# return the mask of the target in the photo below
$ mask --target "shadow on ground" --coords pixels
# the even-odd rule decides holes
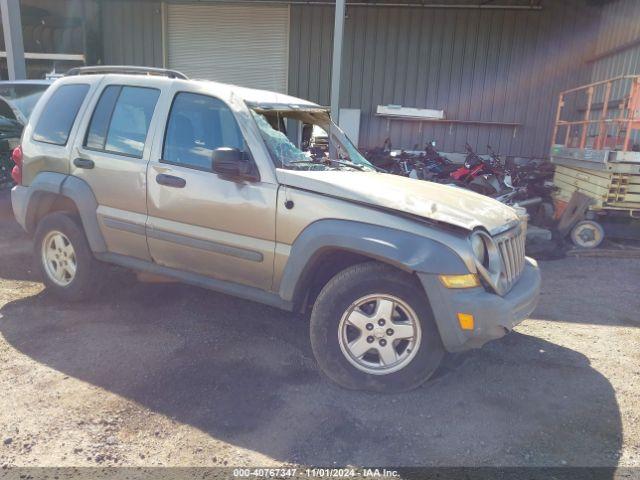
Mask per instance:
[[[40,363],[128,398],[155,411],[201,429],[213,437],[286,461],[318,465],[337,463],[408,465],[560,465],[567,464],[616,465],[621,439],[621,423],[614,392],[607,379],[590,367],[584,355],[534,337],[515,333],[478,351],[449,358],[435,381],[414,392],[401,395],[375,395],[341,390],[320,377],[310,352],[305,322],[301,318],[252,303],[180,285],[141,285],[124,283],[112,288],[99,302],[91,305],[64,305],[44,293],[5,305],[0,330],[8,343]]]
[[[45,292],[8,303],[1,309],[0,334],[15,348],[40,363],[140,403],[151,410],[201,429],[210,436],[284,461],[312,465],[428,465],[451,466],[504,465],[575,465],[616,466],[621,446],[621,421],[614,390],[608,380],[592,368],[584,355],[535,337],[514,333],[477,351],[448,357],[435,380],[416,391],[400,395],[376,395],[342,390],[325,380],[318,371],[311,354],[305,319],[257,304],[183,285],[165,284],[139,284],[129,275],[116,275],[98,302],[75,305],[62,303]],[[33,277],[27,270],[13,269],[16,278]],[[0,263],[19,263],[0,250]],[[11,269],[0,269],[0,276],[11,278]],[[28,247],[18,258],[29,259]]]

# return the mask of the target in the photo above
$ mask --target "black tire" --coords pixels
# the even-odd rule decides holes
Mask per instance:
[[[47,289],[64,300],[76,302],[88,299],[95,295],[101,286],[104,274],[104,266],[93,256],[81,225],[80,219],[65,212],[54,212],[41,219],[36,230],[34,240],[34,253],[39,272]],[[58,231],[65,235],[71,244],[75,252],[76,272],[69,284],[64,286],[57,284],[47,273],[42,254],[43,242],[51,231]]]
[[[327,283],[320,293],[313,307],[310,322],[310,335],[312,349],[319,365],[324,374],[341,386],[349,389],[379,392],[399,392],[411,390],[423,384],[435,372],[444,355],[444,348],[425,293],[414,277],[387,265],[376,262],[367,262],[350,267],[340,272]],[[347,359],[340,346],[339,335],[340,320],[351,304],[358,299],[371,294],[383,294],[395,296],[410,306],[418,317],[421,330],[421,341],[412,360],[400,370],[383,375],[367,373],[357,368]]]

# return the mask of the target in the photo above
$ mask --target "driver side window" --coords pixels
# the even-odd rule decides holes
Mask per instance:
[[[233,114],[227,105],[219,99],[204,95],[185,92],[181,92],[175,96],[168,119],[163,148],[162,162],[180,165],[201,170],[212,171],[212,154],[215,149],[223,147],[236,148],[240,150],[245,150],[244,139]]]

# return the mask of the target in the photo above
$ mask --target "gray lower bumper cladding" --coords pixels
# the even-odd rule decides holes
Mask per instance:
[[[479,347],[489,341],[503,336],[531,314],[537,305],[540,291],[541,278],[539,270],[534,260],[527,258],[526,266],[519,280],[504,297],[488,292],[483,288],[463,289],[449,289],[443,286],[436,274],[418,274],[428,296],[443,343],[446,349],[451,352],[461,351]],[[474,315],[474,330],[461,330],[457,317],[458,312]]]

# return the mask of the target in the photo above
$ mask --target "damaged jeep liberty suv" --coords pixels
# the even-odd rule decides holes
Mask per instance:
[[[535,261],[525,256],[526,221],[514,209],[471,191],[377,172],[332,121],[325,107],[287,95],[189,79],[176,71],[127,67],[86,67],[72,70],[48,89],[33,111],[16,150],[12,202],[16,220],[34,237],[34,252],[47,289],[72,302],[86,298],[97,290],[106,263],[155,274],[292,311],[310,311],[311,348],[323,373],[343,387],[376,391],[403,391],[419,386],[434,373],[445,352],[476,348],[503,335],[533,312],[539,295],[540,275]]]

